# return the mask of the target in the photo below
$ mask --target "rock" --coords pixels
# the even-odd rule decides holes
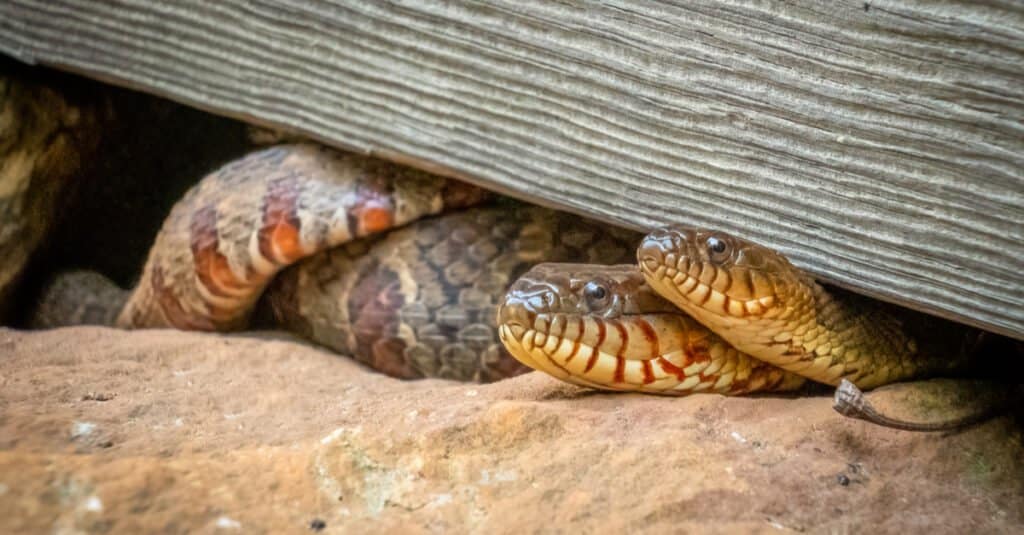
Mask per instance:
[[[0,61],[0,259],[0,319],[9,314],[13,306],[15,287],[35,252],[54,225],[57,215],[65,205],[69,187],[81,174],[84,163],[92,158],[99,144],[104,125],[112,120],[112,108],[106,99],[91,88],[68,82],[68,77],[16,67],[5,61]]]
[[[77,327],[33,333],[0,328],[0,531],[7,533],[71,531],[96,532],[332,533],[439,532],[760,532],[789,531],[844,532],[875,525],[888,532],[967,531],[1015,532],[1024,529],[1024,451],[1019,424],[1003,416],[956,434],[919,434],[882,429],[834,414],[829,396],[727,398],[715,395],[674,398],[596,393],[535,373],[487,385],[428,380],[405,383],[376,374],[351,361],[277,333],[226,335]],[[896,399],[903,395],[898,388],[871,395]]]

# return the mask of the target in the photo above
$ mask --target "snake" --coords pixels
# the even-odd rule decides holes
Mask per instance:
[[[864,389],[909,379],[960,373],[970,368],[984,345],[984,332],[834,288],[826,289],[779,252],[724,232],[673,225],[651,231],[638,244],[635,263],[597,268],[586,265],[547,263],[536,266],[514,282],[498,310],[499,336],[512,355],[525,365],[571,383],[596,389],[680,395],[702,392],[736,394],[794,391],[814,382],[838,387],[844,381]]]
[[[76,302],[72,315],[59,306],[43,306],[41,316],[79,316],[124,328],[171,328],[206,331],[235,331],[266,323],[282,327],[394,377],[492,381],[535,369],[571,383],[597,389],[679,395],[705,391],[729,395],[795,391],[815,382],[836,386],[845,380],[864,389],[916,377],[953,373],[968,367],[981,344],[981,332],[821,285],[774,250],[726,233],[673,226],[642,235],[566,213],[503,199],[470,184],[311,143],[288,143],[251,153],[204,176],[171,210],[155,240],[137,284],[131,291],[104,289]],[[103,286],[94,275],[80,275],[52,294]]]
[[[155,238],[135,287],[124,291],[96,272],[82,271],[61,274],[44,292],[32,323],[39,328],[92,323],[129,329],[164,328],[228,333],[263,326],[286,330],[391,376],[404,379],[431,377],[485,383],[529,371],[503,349],[494,321],[497,306],[511,282],[538,261],[573,262],[630,261],[639,234],[567,213],[505,199],[462,181],[445,178],[364,155],[337,150],[311,142],[288,142],[253,151],[204,175],[171,209]]]

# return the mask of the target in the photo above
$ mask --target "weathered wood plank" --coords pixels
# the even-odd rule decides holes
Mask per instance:
[[[1024,338],[1024,5],[1019,2],[718,2],[490,2],[420,1],[416,2],[185,0],[171,1],[6,0],[0,4],[0,51],[26,61],[54,65],[159,94],[224,114],[290,127],[331,143],[410,162],[530,198],[638,228],[673,221],[724,228],[778,247],[824,280]]]

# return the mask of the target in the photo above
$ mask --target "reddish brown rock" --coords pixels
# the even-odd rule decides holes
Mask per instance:
[[[164,331],[124,332],[96,327],[30,333],[0,329],[0,532],[314,532],[311,525],[326,533],[449,532],[649,532],[854,532],[867,529],[891,532],[1012,532],[1024,529],[1024,455],[1020,427],[1007,416],[953,435],[917,434],[883,429],[841,418],[831,410],[829,396],[734,398],[707,395],[680,399],[592,393],[535,373],[485,386],[436,381],[400,382],[368,371],[349,360],[275,334],[225,336]],[[879,406],[907,395],[897,388],[872,394]]]

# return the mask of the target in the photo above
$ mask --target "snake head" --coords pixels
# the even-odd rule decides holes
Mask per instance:
[[[688,355],[703,355],[707,350],[707,333],[703,329],[693,332],[696,324],[673,305],[652,291],[635,265],[608,266],[548,263],[535,266],[512,285],[498,309],[499,336],[510,353],[522,363],[570,382],[586,386],[617,390],[645,389],[656,392],[670,392],[687,378],[668,373],[664,369],[681,370]],[[655,367],[654,362],[667,354],[679,367],[666,360],[665,367]],[[683,385],[691,389],[696,381]]]
[[[627,315],[664,312],[677,313],[673,306],[651,290],[635,267],[627,265],[609,266],[583,264],[543,263],[533,267],[511,286],[498,310],[498,324],[507,326],[516,334],[538,327],[538,319],[542,322],[555,315],[582,316],[615,319]]]
[[[663,394],[679,395],[697,391],[735,393],[759,389],[786,389],[796,387],[804,380],[757,362],[736,350],[653,290],[635,265],[604,266],[572,264],[542,264],[533,268],[512,285],[498,311],[499,336],[509,353],[524,364],[571,383],[608,390],[640,391]]]
[[[781,253],[723,232],[673,226],[653,231],[644,238],[638,250],[638,259],[641,270],[653,288],[706,325],[730,324],[756,318],[770,318],[784,313],[795,292],[799,292],[806,287],[801,279],[802,275]]]

